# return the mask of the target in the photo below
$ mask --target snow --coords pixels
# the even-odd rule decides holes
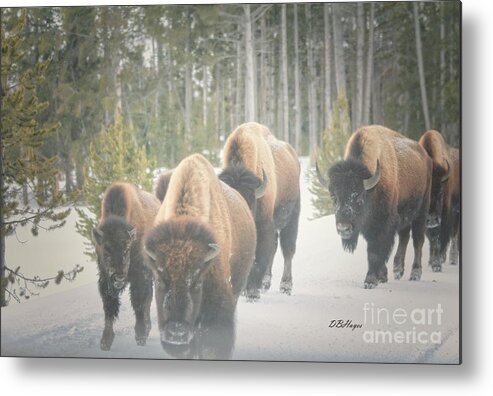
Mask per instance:
[[[404,279],[409,276],[413,252],[411,242],[407,252],[405,276],[399,282],[392,279],[392,259],[388,262],[389,282],[371,290],[364,290],[363,283],[366,272],[366,242],[361,238],[354,254],[344,253],[331,216],[315,220],[307,220],[313,216],[306,174],[308,161],[302,158],[302,205],[297,252],[293,262],[293,292],[291,296],[282,295],[278,290],[283,267],[282,254],[278,251],[274,262],[272,288],[256,303],[247,303],[242,296],[238,304],[236,316],[236,341],[233,359],[250,360],[295,360],[308,361],[459,363],[459,267],[446,264],[442,273],[434,273],[427,267],[429,243],[425,243],[423,254],[423,276],[421,282],[411,282]],[[161,348],[154,301],[151,310],[152,328],[146,347],[137,346],[134,340],[134,315],[126,292],[123,299],[119,320],[115,324],[115,339],[110,352],[101,351],[99,346],[104,320],[101,301],[97,289],[96,263],[86,263],[84,272],[74,282],[50,289],[46,294],[21,304],[13,303],[2,309],[1,340],[2,355],[37,356],[170,358]],[[76,234],[72,219],[65,228],[31,239],[27,248],[9,240],[7,246],[8,260],[19,259],[28,261],[37,256],[36,269],[57,262],[55,255],[64,258],[70,267],[85,260],[82,254],[82,239]],[[374,335],[376,330],[391,330],[393,342],[368,343],[364,339],[364,334]],[[409,319],[414,312],[420,314],[423,309],[432,310],[431,321],[425,324],[415,324]],[[365,318],[364,306],[381,310],[380,325]],[[363,324],[361,329],[329,327],[331,320],[351,320],[353,325]],[[426,331],[427,342],[398,343],[400,335],[412,337]],[[407,315],[407,321],[403,324],[395,321],[393,315],[396,310]],[[432,343],[429,336],[434,332],[440,332],[440,343]],[[438,324],[437,309],[443,310]]]

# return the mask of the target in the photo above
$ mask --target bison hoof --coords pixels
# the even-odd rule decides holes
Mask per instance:
[[[280,292],[284,294],[291,295],[292,289],[292,282],[290,281],[282,281],[280,285]]]
[[[367,289],[373,289],[379,284],[375,282],[370,282],[366,281],[364,284],[364,288]]]
[[[432,266],[432,271],[435,272],[442,272],[442,268],[441,264],[435,264],[433,265]]]
[[[454,258],[455,259],[451,259],[450,261],[450,265],[451,265],[455,266],[458,265],[458,260]]]
[[[137,337],[136,335],[136,342],[138,346],[144,346],[146,345],[146,341],[147,337]]]
[[[371,289],[375,288],[378,284],[379,283],[378,278],[374,275],[367,275],[364,284],[364,288],[367,289]]]
[[[112,329],[110,328],[105,328],[100,342],[100,346],[101,350],[108,351],[109,351],[112,345],[115,335]]]
[[[269,290],[271,286],[271,276],[269,275],[265,275],[262,282],[262,291],[265,292]]]
[[[109,351],[112,345],[114,336],[113,337],[109,339],[103,338],[101,339],[100,346],[101,350],[105,351]]]
[[[402,277],[404,273],[403,269],[398,271],[394,271],[394,279],[396,280],[400,280]]]
[[[421,279],[421,271],[412,271],[412,272],[409,279],[411,281],[420,281]]]
[[[255,302],[259,300],[260,298],[260,293],[258,289],[249,289],[251,290],[247,290],[246,295],[247,302]]]

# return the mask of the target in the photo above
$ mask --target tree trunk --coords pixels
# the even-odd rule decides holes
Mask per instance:
[[[5,268],[6,264],[5,246],[6,240],[6,235],[5,237],[6,230],[4,226],[5,218],[4,219],[5,214],[3,209],[0,214],[0,218],[1,222],[0,227],[0,260],[1,258],[0,267],[0,283],[3,285],[0,288],[0,307],[3,307],[7,305],[6,292],[6,285],[3,284],[5,278],[6,272]],[[4,175],[4,155],[5,153],[3,143],[0,147],[0,175]],[[2,192],[0,195],[0,207],[3,208],[5,207],[5,202],[4,195]],[[4,191],[4,178],[0,176],[0,191]],[[0,11],[0,21],[2,14]],[[3,92],[3,86],[2,89]]]
[[[307,51],[307,62],[309,83],[308,84],[308,96],[309,118],[309,145],[310,147],[309,152],[311,164],[314,164],[316,159],[317,145],[317,135],[318,127],[317,123],[318,119],[316,89],[316,78],[313,54],[312,22],[310,5],[306,3],[305,10],[307,33],[306,45]]]
[[[207,97],[208,91],[208,69],[207,65],[203,65],[203,125],[204,129],[207,127],[208,111]]]
[[[282,127],[284,140],[287,142],[290,142],[289,126],[289,107],[288,90],[287,51],[287,30],[286,26],[287,22],[286,11],[286,4],[283,4],[281,11],[281,64],[282,86],[282,106],[283,120]]]
[[[371,89],[373,77],[373,71],[374,63],[373,59],[374,37],[374,3],[370,3],[369,33],[368,38],[367,67],[365,80],[364,95],[363,109],[361,123],[362,125],[366,125],[370,123],[371,94]]]
[[[300,89],[300,73],[299,58],[298,27],[298,17],[297,4],[294,4],[294,43],[295,55],[294,68],[295,66],[294,75],[294,98],[295,102],[294,107],[295,129],[295,148],[298,154],[300,153],[301,133],[301,112]]]
[[[344,134],[349,134],[351,128],[349,116],[349,110],[346,83],[346,70],[344,57],[343,38],[343,34],[341,24],[341,17],[339,13],[339,7],[334,7],[332,13],[334,48],[335,66],[337,97],[337,106],[341,128]]]
[[[331,54],[332,50],[331,45],[330,22],[330,6],[327,2],[324,5],[324,74],[324,80],[325,84],[324,95],[324,116],[325,114],[324,123],[324,129],[330,128],[332,124],[332,92],[331,69]]]
[[[419,18],[418,9],[418,3],[413,3],[413,7],[415,28],[416,47],[419,77],[423,111],[425,126],[426,131],[431,128],[429,113],[428,103],[426,89],[426,85],[424,69],[422,50],[421,34]]]
[[[346,74],[344,56],[343,41],[343,37],[339,11],[339,7],[335,6],[332,11],[333,23],[333,34],[335,57],[335,70],[336,78],[337,96],[347,98],[346,81]]]
[[[185,145],[186,153],[190,154],[192,150],[191,122],[192,114],[192,83],[192,71],[190,35],[190,30],[186,39],[185,52],[187,60],[185,63],[185,115],[184,119],[185,133]]]
[[[254,46],[252,28],[252,22],[251,18],[250,5],[246,3],[243,7],[245,14],[245,49],[246,61],[245,90],[245,121],[256,121],[255,96],[255,89],[254,54]]]
[[[381,79],[378,73],[376,73],[373,79],[372,90],[372,97],[373,95],[372,102],[373,102],[372,111],[373,123],[378,124],[384,124],[382,108],[381,91]]]
[[[440,101],[440,122],[441,120],[440,131],[441,133],[445,133],[446,118],[445,117],[445,90],[444,92],[445,82],[446,65],[445,58],[445,34],[444,7],[447,5],[444,3],[440,3],[440,87],[439,91]]]
[[[267,53],[266,44],[266,19],[263,15],[260,20],[260,66],[259,64],[260,72],[260,85],[258,89],[259,116],[259,120],[263,123],[267,123],[267,119],[266,117],[267,111],[266,90],[267,82],[266,51]]]
[[[220,85],[221,76],[220,63],[217,63],[215,69],[215,78],[216,90],[215,94],[216,98],[215,113],[215,125],[218,136],[219,141],[221,141],[221,137],[223,132],[219,127],[220,123],[220,113],[221,101],[223,100],[221,96],[220,88],[219,83]]]
[[[363,100],[364,66],[364,40],[365,30],[364,7],[363,2],[357,2],[357,42],[356,65],[356,86],[355,109],[355,113],[353,120],[355,127],[361,127],[362,116]]]
[[[241,57],[241,43],[239,40],[237,43],[236,66],[236,87],[235,110],[235,126],[238,126],[240,124],[241,114],[241,102],[242,82],[243,80],[241,75],[242,69],[241,67],[243,63]]]

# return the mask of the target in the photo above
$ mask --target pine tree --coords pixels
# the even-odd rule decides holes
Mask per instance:
[[[342,160],[344,152],[344,148],[347,136],[343,127],[344,123],[340,119],[340,114],[348,114],[347,110],[342,112],[340,108],[335,108],[332,117],[332,125],[323,133],[322,143],[319,147],[317,158],[317,162],[320,172],[326,177],[328,169],[337,161]],[[310,177],[311,183],[308,190],[315,196],[312,199],[312,204],[315,210],[314,215],[314,219],[329,215],[334,213],[332,201],[326,186],[322,186],[318,179],[315,171],[310,171]]]
[[[41,280],[38,276],[23,276],[17,263],[5,263],[5,245],[6,237],[16,232],[17,227],[30,226],[33,236],[37,235],[40,229],[52,230],[63,226],[71,209],[62,206],[66,203],[62,193],[58,191],[57,178],[57,157],[45,157],[41,151],[44,144],[51,135],[60,127],[59,123],[46,124],[39,122],[39,116],[48,106],[48,102],[40,102],[37,96],[37,89],[42,84],[50,61],[36,62],[31,68],[21,69],[20,65],[26,55],[21,49],[22,43],[21,36],[26,24],[26,13],[24,12],[17,19],[17,11],[2,9],[0,14],[1,24],[2,61],[1,66],[1,107],[2,111],[1,122],[0,188],[1,196],[1,282],[0,305],[5,307],[12,298],[19,301],[21,297],[28,299],[34,293],[29,286],[46,287],[50,279],[59,280],[65,277],[72,278],[82,269],[78,267],[69,273],[59,272],[60,275]]]
[[[115,123],[106,131],[102,131],[100,136],[90,144],[89,153],[84,169],[85,181],[83,192],[87,209],[75,208],[80,218],[76,224],[77,232],[87,239],[85,254],[94,259],[95,255],[92,240],[92,229],[96,226],[101,214],[101,200],[106,189],[114,182],[126,182],[135,184],[140,188],[150,191],[152,187],[153,177],[151,170],[155,167],[155,161],[149,159],[146,154],[145,146],[139,147],[135,139],[134,132],[129,128],[123,125],[121,116],[117,114],[115,118]]]

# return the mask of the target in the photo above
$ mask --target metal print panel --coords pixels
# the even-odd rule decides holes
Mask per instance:
[[[460,331],[461,265],[460,254],[461,180],[460,60],[461,6],[459,2],[359,2],[351,3],[310,3],[7,8],[1,10],[2,69],[1,156],[1,356],[409,363],[459,364],[461,360]]]

